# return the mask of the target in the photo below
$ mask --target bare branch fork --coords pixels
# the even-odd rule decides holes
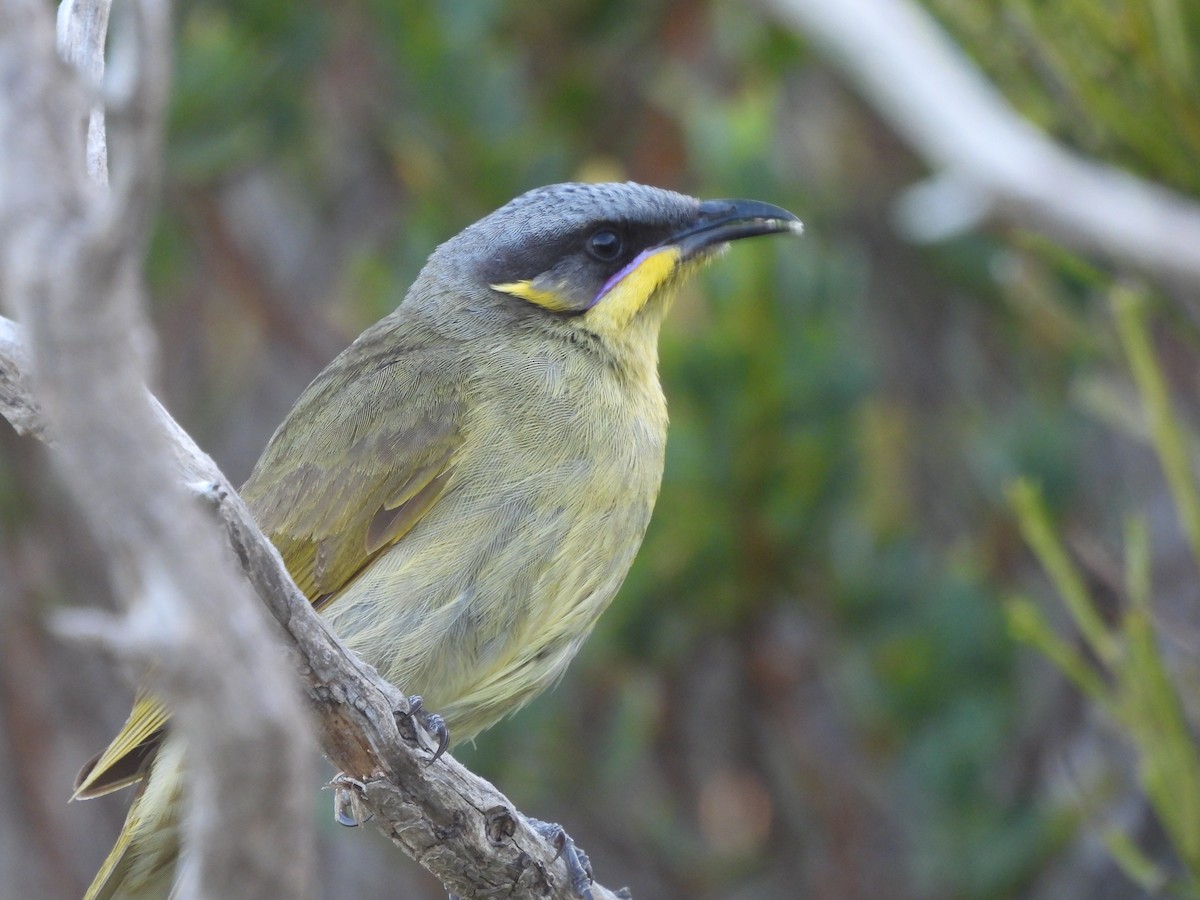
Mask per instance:
[[[572,897],[565,863],[502,794],[446,755],[432,765],[409,718],[406,698],[345,649],[313,610],[227,480],[145,388],[152,336],[144,314],[140,267],[156,199],[169,68],[169,4],[164,0],[138,0],[129,7],[133,38],[112,61],[121,124],[113,136],[117,163],[109,190],[100,82],[109,0],[68,0],[59,13],[60,60],[50,14],[38,0],[0,0],[0,288],[0,295],[24,325],[0,317],[0,413],[21,433],[52,440],[62,476],[108,555],[111,579],[128,606],[120,619],[82,611],[68,619],[68,630],[102,642],[169,701],[188,747],[188,787],[181,897],[313,897],[310,800],[312,718],[326,757],[346,775],[371,821],[454,892],[464,897],[510,896]],[[596,899],[619,896],[594,884]],[[282,629],[270,629],[263,604]]]

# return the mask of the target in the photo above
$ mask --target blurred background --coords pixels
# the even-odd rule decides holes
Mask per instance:
[[[1007,493],[1017,476],[1032,479],[1104,622],[1120,637],[1131,606],[1123,588],[1126,518],[1146,516],[1153,579],[1152,652],[1168,678],[1131,703],[1194,705],[1200,618],[1197,567],[1145,427],[1109,302],[1121,274],[1028,231],[996,226],[916,245],[897,226],[897,201],[929,172],[829,62],[764,8],[725,0],[570,0],[538,5],[498,0],[299,2],[191,0],[177,4],[177,60],[162,211],[147,265],[160,356],[156,392],[237,484],[302,388],[361,329],[394,308],[434,245],[526,188],[563,180],[633,179],[708,197],[755,197],[790,208],[806,222],[805,238],[739,244],[677,303],[662,339],[662,373],[673,419],[664,485],[651,529],[630,578],[560,687],[456,754],[531,815],[561,823],[589,853],[599,880],[644,900],[664,898],[1126,898],[1188,893],[1200,832],[1162,808],[1165,796],[1200,805],[1193,758],[1162,769],[1146,751],[1156,740],[1097,698],[1124,683],[1106,668],[1088,698],[1019,633],[1098,665],[1023,537]],[[46,620],[65,605],[112,605],[94,549],[52,473],[45,449],[0,423],[0,895],[77,898],[117,835],[128,795],[67,805],[74,773],[124,722],[133,689],[105,657],[52,637]],[[926,6],[1019,111],[1064,144],[1194,197],[1200,196],[1200,4],[1184,2],[932,0]],[[371,830],[336,827],[328,793],[314,792],[324,897],[439,898],[441,887]],[[1186,441],[1197,421],[1197,289],[1120,281],[1140,298]]]

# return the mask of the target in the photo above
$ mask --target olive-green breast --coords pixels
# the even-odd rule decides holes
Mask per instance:
[[[598,346],[572,341],[569,330],[509,329],[490,342],[455,340],[427,331],[403,309],[367,332],[310,385],[268,446],[242,493],[296,579],[343,640],[403,690],[424,695],[429,707],[445,716],[455,739],[468,738],[528,701],[558,677],[622,582],[644,534],[661,482],[667,416],[652,351],[622,355],[620,366]]]
[[[532,336],[473,354],[463,389],[463,409],[451,480],[438,501],[404,537],[378,556],[330,604],[326,614],[338,635],[404,690],[424,695],[430,708],[444,714],[455,739],[468,738],[525,703],[558,677],[624,579],[647,526],[661,480],[666,424],[665,406],[655,372],[625,372],[573,344]]]

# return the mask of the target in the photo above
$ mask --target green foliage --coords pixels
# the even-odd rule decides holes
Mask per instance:
[[[1122,344],[1149,423],[1150,436],[1159,458],[1195,559],[1200,563],[1200,499],[1197,495],[1188,449],[1185,445],[1177,419],[1172,410],[1165,379],[1152,349],[1145,319],[1144,299],[1127,288],[1117,288],[1113,301]]]
[[[1105,0],[1063,0],[1049,3],[1042,0],[932,0],[931,5],[953,24],[1008,96],[1024,113],[1089,154],[1100,156],[1191,194],[1200,193],[1200,176],[1191,162],[1200,154],[1200,63],[1200,5],[1186,0]]]
[[[1024,535],[1058,591],[1084,641],[1087,654],[1059,637],[1036,605],[1020,597],[1009,602],[1008,613],[1013,635],[1043,651],[1098,707],[1105,711],[1136,750],[1139,780],[1186,874],[1180,888],[1190,896],[1200,895],[1200,747],[1185,716],[1178,680],[1173,676],[1156,635],[1151,600],[1150,555],[1145,520],[1134,516],[1126,524],[1125,589],[1130,603],[1115,625],[1107,623],[1057,534],[1038,490],[1030,481],[1018,481],[1011,490],[1011,500]],[[1118,328],[1150,427],[1150,435],[1167,478],[1181,522],[1191,541],[1193,559],[1200,565],[1200,541],[1196,541],[1200,499],[1162,372],[1149,340],[1143,299],[1127,289],[1116,289],[1113,302]],[[1169,884],[1170,874],[1140,850],[1128,836],[1110,831],[1107,840],[1115,858],[1134,882],[1150,890]]]
[[[222,4],[197,1],[184,6],[180,37],[185,51],[180,54],[176,71],[171,115],[173,172],[194,181],[209,178],[235,167],[260,162],[297,138],[308,127],[300,87],[324,51],[328,22],[315,5],[303,15],[290,14],[270,0],[253,0],[231,10]]]

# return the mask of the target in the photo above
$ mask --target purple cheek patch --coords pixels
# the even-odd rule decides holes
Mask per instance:
[[[643,251],[616,273],[608,279],[593,299],[588,305],[589,309],[602,299],[611,289],[627,275],[639,266],[646,258],[662,249],[661,247],[652,247]]]

